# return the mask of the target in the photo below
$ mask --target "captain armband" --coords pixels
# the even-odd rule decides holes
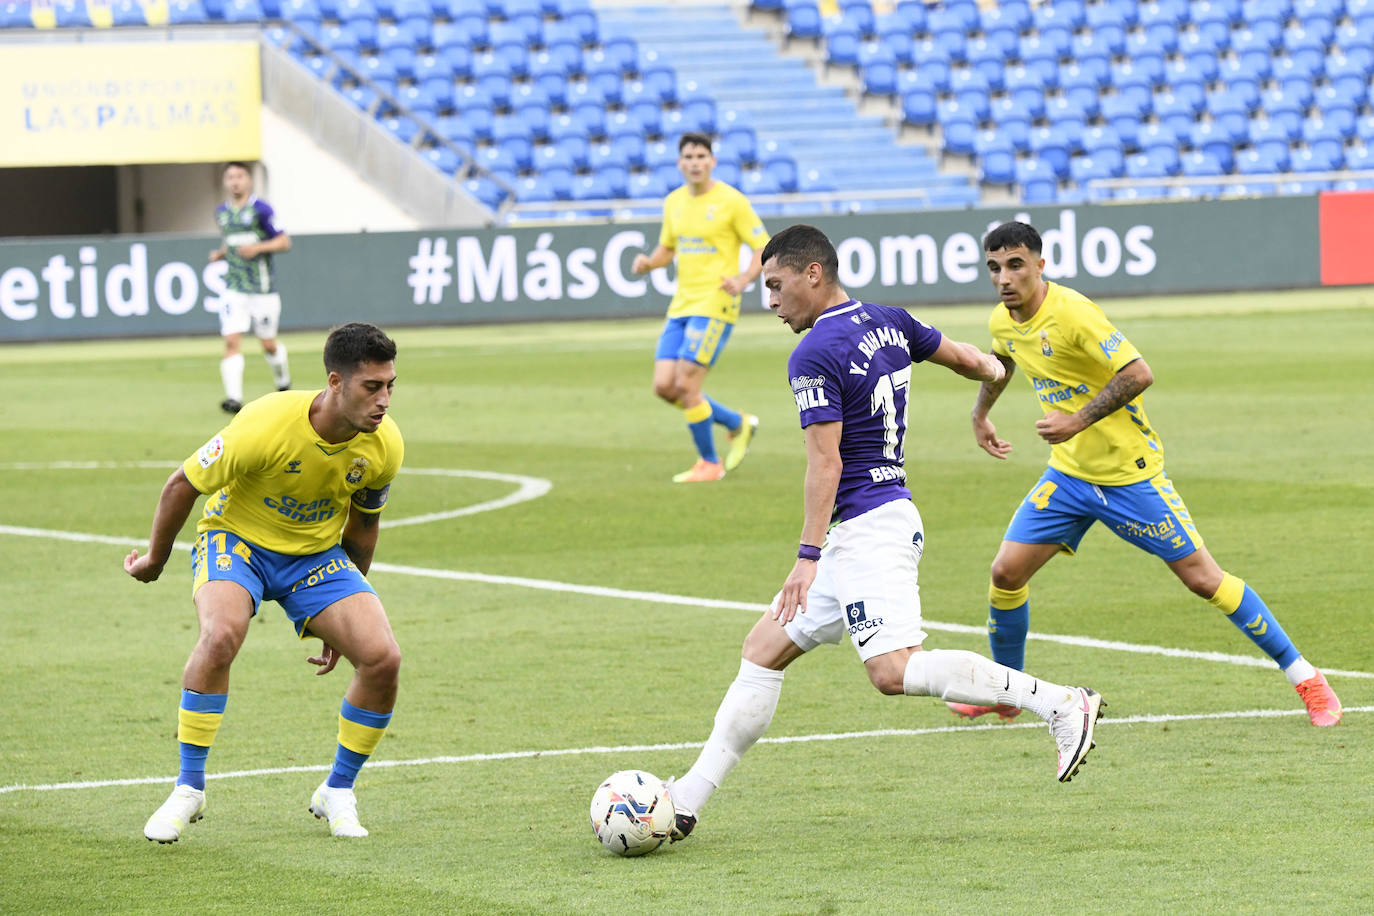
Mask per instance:
[[[351,499],[352,503],[360,509],[373,512],[378,511],[386,505],[389,489],[389,484],[378,489],[372,489],[364,488],[360,489],[353,494]]]

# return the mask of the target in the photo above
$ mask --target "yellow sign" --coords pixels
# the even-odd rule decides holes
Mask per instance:
[[[127,43],[86,42],[63,45],[8,46],[0,60],[0,166],[42,166],[255,160],[260,157],[260,75],[257,43],[179,41]]]

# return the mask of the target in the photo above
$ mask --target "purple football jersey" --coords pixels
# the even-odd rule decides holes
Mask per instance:
[[[833,522],[845,521],[895,499],[911,499],[902,462],[912,363],[922,361],[937,349],[943,337],[938,330],[916,319],[903,309],[851,300],[824,311],[790,356],[788,371],[803,428],[818,422],[841,421],[843,425],[839,449],[843,468],[838,488]]]

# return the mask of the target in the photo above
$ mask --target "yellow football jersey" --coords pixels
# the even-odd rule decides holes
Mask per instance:
[[[350,509],[376,514],[385,505],[387,489],[401,467],[404,449],[399,429],[388,415],[374,433],[359,433],[345,443],[327,443],[315,432],[307,413],[319,390],[275,392],[250,403],[222,430],[182,464],[187,478],[201,493],[211,494],[196,530],[226,529],[268,550],[291,555],[316,554],[337,544]]]
[[[745,196],[735,188],[721,181],[715,181],[711,189],[695,198],[686,184],[672,191],[665,199],[659,244],[676,252],[677,290],[668,308],[667,317],[703,316],[735,322],[739,314],[739,297],[730,295],[719,287],[723,279],[739,273],[739,250],[742,243],[756,250],[762,249],[770,239],[762,223]]]
[[[988,320],[995,353],[1010,357],[1026,376],[1046,414],[1056,409],[1072,414],[1092,400],[1121,368],[1141,356],[1096,304],[1075,290],[1050,282],[1045,300],[1028,323],[1014,323],[1005,305],[999,305]],[[1095,484],[1122,485],[1147,479],[1162,471],[1164,456],[1162,444],[1150,425],[1139,396],[1065,442],[1051,446],[1050,467]]]

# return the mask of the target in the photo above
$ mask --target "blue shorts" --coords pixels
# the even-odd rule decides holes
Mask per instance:
[[[192,550],[193,595],[207,581],[232,581],[246,589],[253,598],[253,614],[263,599],[275,600],[281,605],[302,639],[312,636],[308,628],[309,621],[326,607],[353,594],[376,593],[339,544],[317,554],[293,555],[277,553],[258,546],[227,530],[218,529],[200,533]]]
[[[710,368],[726,346],[734,325],[721,319],[710,318],[703,316],[685,316],[681,317],[669,317],[666,321],[658,343],[655,359],[685,359]]]
[[[1007,541],[1031,544],[1059,543],[1064,552],[1074,554],[1084,534],[1095,521],[1100,521],[1124,540],[1169,562],[1185,558],[1204,544],[1183,501],[1163,472],[1147,480],[1123,486],[1096,485],[1048,468],[1018,508],[1004,536]]]

